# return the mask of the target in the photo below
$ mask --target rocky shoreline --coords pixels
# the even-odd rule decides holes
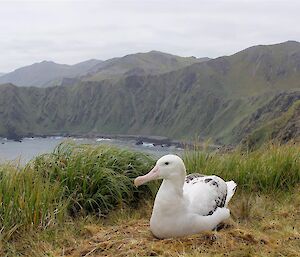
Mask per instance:
[[[89,138],[108,139],[113,139],[127,141],[135,141],[136,145],[148,144],[152,144],[153,146],[168,147],[173,146],[180,149],[191,149],[197,147],[197,148],[202,146],[205,144],[197,142],[197,143],[192,141],[178,140],[171,139],[167,137],[159,136],[155,136],[133,135],[123,135],[119,134],[115,135],[103,134],[99,134],[95,133],[91,134],[90,133],[86,134],[60,133],[62,134],[55,133],[51,134],[35,134],[31,133],[26,135],[18,135],[14,133],[10,133],[9,135],[2,137],[10,140],[20,142],[25,138],[34,138],[38,137],[42,138],[53,137],[64,137],[66,138],[70,137],[75,138],[84,138],[91,139]],[[213,149],[217,149],[220,147],[219,145],[209,144],[209,148]]]

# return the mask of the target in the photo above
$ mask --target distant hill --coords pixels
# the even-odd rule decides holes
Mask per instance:
[[[283,92],[277,94],[269,101],[241,122],[240,126],[236,128],[233,132],[236,138],[241,140],[244,145],[252,148],[260,145],[268,139],[275,139],[281,142],[287,142],[293,139],[300,141],[300,90],[297,91]]]
[[[83,80],[86,81],[100,81],[106,79],[112,79],[119,78],[123,76],[155,74],[160,74],[176,70],[195,63],[198,63],[209,60],[209,58],[181,57],[157,51],[150,51],[152,52],[144,53],[131,54],[120,58],[114,58],[100,63],[93,67],[85,77]]]
[[[188,65],[206,60],[209,58],[202,58],[198,59],[193,57],[181,57],[154,51],[151,52],[134,54],[119,58],[115,58],[104,61],[94,59],[79,63],[74,65],[58,64],[51,61],[45,61],[20,68],[12,72],[6,74],[0,77],[0,83],[11,83],[18,86],[26,87],[30,86],[41,87],[46,87],[58,85],[73,85],[82,80],[87,81],[100,81],[104,79],[118,79],[124,75],[134,75],[157,74],[179,69]]]
[[[32,64],[32,65],[20,68],[12,72],[6,74],[0,77],[0,83],[12,83],[18,86],[30,86],[43,87],[52,86],[60,83],[63,78],[67,77],[71,78],[85,74],[90,68],[102,61],[96,60],[89,60],[74,65],[58,64],[54,62],[50,61],[43,61],[39,63]]]
[[[283,141],[298,138],[300,129],[299,123],[300,79],[300,43],[289,41],[281,44],[265,46],[257,46],[249,48],[230,56],[226,56],[199,63],[195,63],[176,70],[160,74],[124,74],[117,80],[110,80],[80,81],[73,87],[63,86],[44,89],[32,88],[19,88],[9,84],[0,86],[0,136],[6,135],[9,130],[24,135],[29,133],[40,134],[62,133],[91,134],[103,133],[108,134],[124,134],[157,135],[166,136],[179,139],[189,139],[199,136],[203,138],[212,138],[214,142],[221,144],[236,144],[242,142],[251,146],[262,142],[267,139],[276,138]]]
[[[4,75],[5,73],[0,72],[0,77]]]
[[[73,65],[60,64],[50,61],[43,61],[39,63],[35,63],[29,66],[23,67],[16,70],[12,72],[6,74],[0,77],[0,83],[12,83],[18,86],[29,86],[46,87],[56,85],[61,83],[61,81],[64,77],[73,78],[84,74],[92,67],[102,61],[96,60],[90,60]]]

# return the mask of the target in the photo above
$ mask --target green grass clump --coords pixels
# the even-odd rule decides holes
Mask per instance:
[[[24,167],[11,164],[0,164],[0,240],[9,240],[19,235],[30,228],[37,229],[44,229],[64,221],[71,216],[83,215],[89,213],[100,215],[106,215],[111,209],[125,205],[134,206],[141,199],[153,196],[157,188],[157,184],[150,184],[138,189],[134,187],[133,182],[134,178],[150,170],[154,163],[152,158],[142,153],[134,152],[109,146],[77,145],[70,142],[64,142],[56,147],[53,153],[39,156],[34,159]]]
[[[150,183],[137,189],[133,185],[133,179],[140,175],[144,174],[152,168],[155,160],[144,154],[109,146],[79,145],[69,142],[64,142],[58,146],[53,153],[39,156],[23,167],[10,164],[0,166],[0,224],[1,240],[10,241],[17,240],[30,230],[36,232],[51,228],[56,232],[57,224],[65,224],[73,220],[73,216],[87,217],[86,214],[106,215],[110,210],[125,206],[133,207],[141,200],[154,196],[157,189],[158,183]],[[274,193],[285,191],[290,192],[300,183],[300,150],[299,145],[289,144],[285,145],[269,144],[257,150],[250,152],[244,152],[240,150],[224,153],[211,153],[195,150],[186,152],[184,159],[188,172],[200,172],[206,174],[214,174],[219,175],[226,180],[232,180],[236,181],[240,190],[247,195],[249,192]]]
[[[23,231],[29,228],[35,228],[44,229],[62,220],[65,214],[65,201],[62,201],[62,190],[59,184],[51,182],[30,169],[19,169],[13,165],[4,165],[0,167],[0,226],[1,232],[0,239],[8,240],[12,235],[21,233]]]
[[[133,186],[133,179],[142,174],[150,170],[154,163],[153,159],[145,154],[117,148],[110,146],[80,145],[70,142],[64,142],[57,147],[52,154],[42,155],[31,162],[30,166],[44,176],[49,178],[53,182],[58,181],[63,189],[65,197],[69,200],[69,210],[75,215],[81,212],[95,212],[98,214],[105,214],[114,207],[121,206],[125,204],[133,204],[145,196],[152,196],[156,189],[155,184],[150,184],[144,187],[138,189]]]
[[[291,190],[296,184],[300,182],[300,150],[299,145],[290,143],[291,144],[282,145],[269,143],[254,151],[250,152],[244,152],[238,149],[227,153],[209,153],[196,150],[185,152],[184,160],[189,173],[198,172],[205,174],[213,174],[218,175],[227,180],[233,180],[237,183],[239,188],[248,191],[274,192],[282,190]]]

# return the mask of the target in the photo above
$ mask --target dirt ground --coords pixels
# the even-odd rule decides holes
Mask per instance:
[[[267,199],[257,199],[252,203],[251,212],[251,220],[240,220],[239,216],[243,211],[240,205],[232,206],[232,218],[228,221],[220,231],[203,233],[184,238],[159,240],[152,235],[149,229],[149,220],[151,209],[146,211],[141,217],[127,218],[126,219],[113,217],[107,224],[97,225],[92,224],[84,226],[82,236],[76,239],[71,246],[61,249],[57,252],[57,256],[77,257],[96,256],[173,256],[286,256],[300,256],[300,210],[298,204],[294,206],[292,201],[288,203],[287,202],[277,203],[276,208],[272,208],[272,203]]]

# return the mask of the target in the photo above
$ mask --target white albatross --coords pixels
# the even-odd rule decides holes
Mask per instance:
[[[162,157],[158,160],[154,168],[146,175],[137,177],[134,181],[135,186],[139,186],[152,180],[163,179],[163,181],[156,196],[150,222],[150,229],[154,236],[161,239],[166,238],[178,237],[195,234],[207,230],[213,230],[220,223],[230,217],[230,212],[227,206],[235,191],[236,185],[234,181],[226,182],[218,176],[205,176],[198,174],[193,174],[186,176],[186,169],[184,163],[180,157],[170,154]]]

